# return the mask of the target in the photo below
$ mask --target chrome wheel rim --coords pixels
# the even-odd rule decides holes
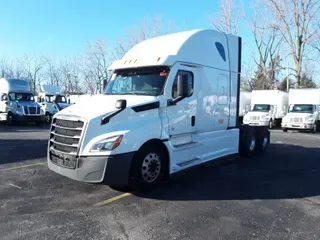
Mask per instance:
[[[47,123],[49,123],[51,120],[51,118],[49,114],[48,115],[47,113],[46,118]]]
[[[263,141],[263,148],[265,148],[267,146],[268,142],[268,138],[266,136]]]
[[[11,124],[13,120],[12,115],[9,115],[8,118],[8,123]]]
[[[253,151],[255,147],[255,145],[256,143],[254,138],[252,138],[250,142],[250,146],[249,147],[250,151]]]
[[[160,173],[161,167],[161,161],[159,156],[155,153],[149,153],[144,159],[142,165],[141,171],[142,175],[144,181],[150,183],[155,181],[158,177]]]

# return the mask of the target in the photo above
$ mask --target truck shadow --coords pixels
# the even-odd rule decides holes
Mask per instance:
[[[286,199],[310,197],[320,195],[320,148],[307,148],[293,145],[277,144],[271,144],[265,155],[248,159],[238,158],[223,165],[208,164],[203,168],[192,169],[169,181],[153,191],[148,192],[136,193],[136,195],[145,198],[174,201],[189,201],[193,200],[197,201],[208,200],[242,200],[265,199]]]
[[[40,159],[41,158],[46,158],[47,152],[47,148],[48,140],[21,139],[0,139],[0,165],[3,164],[20,162],[28,160]]]
[[[5,123],[0,123],[0,133],[11,132],[27,132],[42,131],[46,131],[50,129],[50,124],[43,123],[42,125],[38,126],[36,124],[32,123],[17,123],[13,125],[9,125]]]

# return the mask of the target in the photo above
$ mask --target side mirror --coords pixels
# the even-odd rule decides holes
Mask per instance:
[[[103,90],[105,90],[108,82],[108,79],[104,79],[103,82]]]
[[[120,99],[122,100],[117,100],[115,104],[115,106],[117,109],[121,109],[121,110],[125,109],[127,104],[126,100]]]
[[[188,75],[184,74],[185,75],[178,75],[177,84],[177,91],[178,97],[184,98],[189,96],[189,88],[188,79]]]

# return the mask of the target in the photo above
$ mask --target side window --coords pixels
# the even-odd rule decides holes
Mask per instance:
[[[226,56],[224,48],[222,44],[218,42],[215,42],[215,45],[220,55],[225,62],[226,60]]]
[[[190,91],[189,93],[189,97],[192,96],[194,88],[194,80],[193,73],[188,71],[180,70],[178,71],[173,84],[172,89],[172,98],[174,99],[178,97],[177,94],[177,85],[178,75],[181,74],[187,74],[188,76],[189,87]]]
[[[16,100],[15,95],[14,93],[9,93],[9,100],[11,101],[15,101]]]
[[[7,94],[3,94],[1,97],[1,101],[5,101],[9,99],[8,98]]]

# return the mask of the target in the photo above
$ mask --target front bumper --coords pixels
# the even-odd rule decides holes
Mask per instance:
[[[14,114],[13,117],[14,121],[17,122],[43,122],[45,120],[45,116],[43,115],[22,115]]]
[[[49,169],[59,174],[77,181],[84,182],[90,182],[94,183],[103,182],[110,185],[125,185],[129,183],[129,179],[132,160],[134,155],[134,151],[129,153],[106,156],[93,156],[79,157],[76,159],[75,168],[69,168],[62,166],[63,159],[61,159],[59,163],[51,161],[52,157],[50,151],[48,154],[48,165]]]
[[[282,128],[293,129],[299,129],[308,130],[313,129],[314,125],[313,123],[294,123],[282,122],[281,126]]]
[[[243,120],[243,123],[246,124],[254,126],[267,126],[269,125],[269,121],[268,120],[266,121],[259,121],[247,120]]]

